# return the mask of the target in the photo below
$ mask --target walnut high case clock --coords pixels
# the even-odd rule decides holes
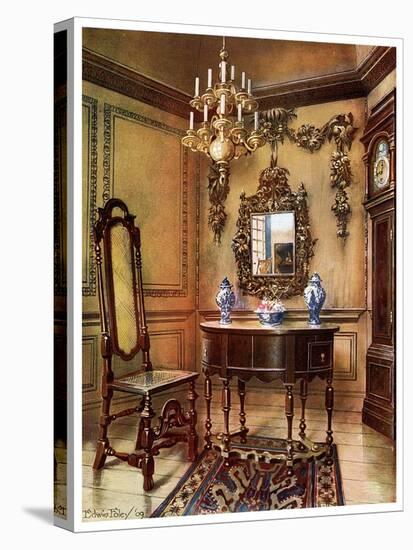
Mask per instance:
[[[395,92],[393,91],[373,108],[368,120],[364,134],[361,140],[365,146],[366,188],[365,207],[371,219],[368,238],[371,245],[371,258],[369,262],[371,293],[372,340],[367,352],[366,361],[366,395],[363,407],[363,422],[391,438],[395,438],[395,261],[395,241],[394,237],[395,215],[395,156],[396,152],[395,133]]]

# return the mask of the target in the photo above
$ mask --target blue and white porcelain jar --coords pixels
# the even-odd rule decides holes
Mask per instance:
[[[326,294],[325,290],[321,285],[322,281],[318,273],[314,273],[310,279],[307,286],[304,291],[304,299],[306,304],[309,311],[309,324],[313,326],[320,326],[320,313],[325,300]]]
[[[232,290],[232,286],[226,276],[220,285],[220,289],[216,296],[216,303],[220,309],[221,315],[220,324],[229,324],[232,322],[230,318],[230,314],[233,307],[235,303],[235,295]]]

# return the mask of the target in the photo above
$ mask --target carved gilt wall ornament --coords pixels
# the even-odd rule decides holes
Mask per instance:
[[[229,184],[228,180],[223,180],[220,176],[218,166],[215,162],[210,165],[210,170],[208,176],[208,188],[210,204],[208,220],[208,223],[212,230],[214,235],[214,242],[220,245],[221,239],[221,235],[224,228],[227,216],[224,204],[229,192]]]
[[[288,183],[288,170],[277,166],[272,156],[271,166],[262,171],[260,175],[257,193],[249,197],[242,193],[237,224],[238,229],[232,243],[232,247],[235,255],[239,285],[246,293],[262,298],[275,299],[287,298],[302,293],[308,282],[309,264],[311,258],[314,254],[314,246],[316,241],[311,238],[307,201],[307,194],[302,182],[297,192],[293,192]],[[251,214],[269,213],[294,212],[295,218],[295,269],[294,274],[280,277],[258,276],[252,274]]]
[[[269,110],[260,112],[260,126],[262,134],[265,140],[271,147],[273,162],[276,158],[278,144],[283,144],[286,138],[300,148],[313,153],[319,150],[327,142],[333,142],[336,148],[331,157],[330,168],[330,176],[331,186],[336,188],[335,201],[331,208],[337,219],[337,236],[344,239],[348,236],[347,225],[351,210],[347,193],[345,189],[350,186],[353,180],[348,152],[351,148],[355,130],[352,113],[335,115],[319,129],[310,124],[303,124],[296,129],[290,127],[291,122],[298,117],[294,108],[274,108]],[[214,235],[214,241],[219,245],[227,217],[224,204],[229,192],[228,182],[220,183],[218,169],[216,164],[212,164],[208,177],[208,186],[210,202],[209,216],[208,221]]]
[[[286,137],[298,146],[312,153],[319,150],[326,141],[335,143],[336,149],[332,154],[330,165],[330,185],[336,189],[335,203],[330,207],[337,218],[337,236],[344,239],[348,236],[347,225],[351,210],[346,189],[353,181],[348,152],[351,148],[354,134],[357,129],[353,124],[353,117],[352,113],[336,115],[320,128],[307,124],[303,124],[296,130],[289,127],[289,123],[296,117],[294,109],[275,108],[260,113],[265,139],[271,146],[274,155],[277,143],[283,143]]]

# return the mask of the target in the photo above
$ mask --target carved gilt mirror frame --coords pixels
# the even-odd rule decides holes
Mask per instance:
[[[240,197],[239,217],[237,223],[237,232],[232,242],[232,246],[235,256],[239,286],[245,293],[262,298],[279,299],[286,298],[302,293],[308,282],[309,266],[310,259],[314,254],[314,247],[316,240],[312,239],[310,228],[307,201],[307,193],[302,182],[297,192],[293,192],[288,183],[289,170],[276,166],[272,159],[270,167],[263,170],[259,178],[259,184],[256,194],[248,197],[243,192]],[[295,212],[295,266],[293,274],[281,276],[266,276],[252,275],[252,254],[251,243],[252,231],[251,224],[252,214],[280,213],[283,212]]]

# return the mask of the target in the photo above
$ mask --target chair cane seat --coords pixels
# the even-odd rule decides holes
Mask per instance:
[[[179,370],[171,370],[155,369],[155,370],[138,373],[120,378],[114,380],[111,384],[112,387],[121,391],[125,391],[133,393],[142,394],[153,393],[157,391],[161,391],[169,387],[183,383],[196,378],[200,375],[194,372]]]

